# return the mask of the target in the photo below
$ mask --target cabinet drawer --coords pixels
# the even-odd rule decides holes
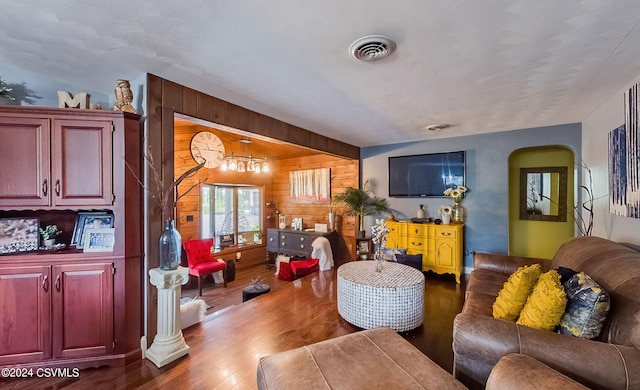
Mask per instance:
[[[427,240],[425,239],[421,239],[414,237],[408,237],[407,240],[407,247],[408,251],[419,252],[426,251],[428,250],[427,245]]]
[[[402,236],[406,235],[407,227],[408,223],[398,222],[385,222],[386,225],[390,230],[389,234],[394,234],[398,236]]]
[[[410,224],[407,228],[407,235],[411,237],[416,237],[425,238],[427,237],[428,225],[424,224]]]
[[[274,252],[278,251],[278,232],[276,231],[268,230],[267,233],[267,250],[270,251]]]
[[[313,240],[312,237],[300,234],[284,233],[280,233],[280,249],[283,250],[299,251],[305,254],[310,254],[312,250],[311,244]]]
[[[453,228],[439,227],[440,228],[435,228],[435,234],[437,239],[443,238],[452,239],[456,239],[457,237],[457,229]]]

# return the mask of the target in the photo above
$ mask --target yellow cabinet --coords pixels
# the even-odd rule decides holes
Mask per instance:
[[[386,221],[386,225],[391,230],[387,235],[386,248],[406,248],[408,254],[422,254],[422,271],[430,270],[439,274],[450,273],[455,275],[457,284],[459,283],[462,270],[463,224],[438,225],[434,224],[416,224],[408,222]]]

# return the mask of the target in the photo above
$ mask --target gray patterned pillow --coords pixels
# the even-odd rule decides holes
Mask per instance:
[[[582,338],[591,339],[597,338],[601,331],[610,307],[610,303],[609,294],[587,275],[583,272],[579,272],[564,283],[565,292],[567,297],[567,304],[565,312],[559,324],[559,333],[571,335]]]
[[[407,249],[405,248],[384,248],[381,250],[383,259],[389,261],[397,261],[396,256],[398,254],[402,255],[406,254]]]

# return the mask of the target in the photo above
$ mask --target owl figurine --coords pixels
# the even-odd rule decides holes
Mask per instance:
[[[133,100],[133,94],[130,88],[130,84],[128,80],[118,79],[116,83],[115,93],[116,103],[114,106],[114,110],[132,113],[135,113],[135,108],[130,104]]]

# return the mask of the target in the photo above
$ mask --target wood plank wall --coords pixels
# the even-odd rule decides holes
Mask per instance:
[[[301,217],[305,228],[313,228],[316,223],[328,223],[329,204],[315,203],[302,203],[293,201],[289,196],[289,171],[323,168],[331,168],[331,195],[342,193],[347,186],[359,187],[359,161],[342,158],[324,154],[319,154],[312,156],[280,160],[276,162],[278,168],[274,170],[273,183],[273,192],[277,210],[286,216],[287,227],[291,224],[293,217]],[[343,215],[339,210],[336,225],[336,230],[342,236],[339,262],[352,259],[355,252],[355,240],[357,229],[357,222],[355,217]]]

